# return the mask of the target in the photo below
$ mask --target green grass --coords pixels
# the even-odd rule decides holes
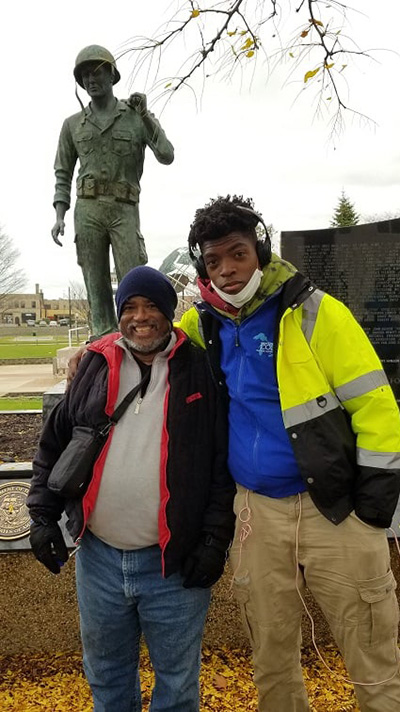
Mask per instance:
[[[41,410],[43,403],[42,397],[36,396],[26,397],[21,398],[17,397],[0,398],[0,410],[4,411],[9,410]]]
[[[4,339],[0,339],[0,359],[13,359],[36,358],[50,358],[55,357],[58,349],[68,346],[68,341],[52,341],[44,342],[34,341],[26,343],[13,341]]]
[[[59,334],[45,334],[39,331],[35,334],[19,335],[21,334],[15,335],[0,336],[0,344],[5,344],[20,343],[24,344],[37,343],[67,343],[68,339],[67,335]]]

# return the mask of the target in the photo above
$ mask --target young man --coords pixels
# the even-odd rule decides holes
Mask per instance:
[[[397,645],[398,610],[385,530],[390,525],[400,491],[400,421],[398,408],[379,360],[366,335],[345,306],[317,288],[288,263],[271,253],[269,238],[257,240],[256,227],[262,220],[249,201],[230,196],[216,199],[196,213],[189,237],[189,250],[198,270],[202,301],[183,315],[180,325],[195,343],[206,347],[213,369],[221,368],[229,394],[229,468],[238,486],[235,500],[236,530],[231,553],[235,589],[253,649],[256,683],[259,694],[259,712],[307,712],[309,708],[300,665],[302,598],[307,585],[320,605],[343,654],[362,712],[398,712],[400,704],[399,651]]]
[[[62,246],[58,236],[65,234],[64,216],[70,205],[71,183],[77,160],[79,164],[76,190],[77,194],[74,216],[77,259],[83,273],[92,317],[92,332],[97,336],[115,331],[117,327],[114,308],[110,272],[109,253],[111,245],[118,282],[131,268],[148,262],[144,240],[140,230],[139,207],[140,181],[142,177],[146,145],[150,148],[158,161],[163,164],[171,164],[174,158],[174,149],[154,115],[148,111],[145,94],[133,93],[127,101],[117,101],[112,88],[121,79],[114,57],[106,48],[92,44],[78,52],[73,73],[77,84],[85,89],[90,99],[88,106],[65,120],[61,130],[54,167],[56,180],[54,203],[57,220],[51,231],[55,244]]]
[[[151,267],[136,267],[121,280],[116,296],[117,314],[121,333],[104,337],[91,345],[63,401],[53,409],[44,427],[34,465],[28,504],[32,520],[30,540],[35,557],[56,574],[69,556],[57,521],[65,508],[70,534],[80,545],[76,558],[76,574],[85,670],[93,695],[95,712],[141,712],[139,674],[139,640],[143,631],[155,672],[155,685],[150,709],[159,712],[199,712],[199,674],[201,638],[210,595],[209,588],[221,576],[234,525],[233,505],[234,485],[227,469],[227,422],[225,400],[208,367],[204,351],[191,344],[183,332],[171,326],[178,297],[168,279]],[[94,466],[92,479],[84,497],[65,501],[46,488],[51,469],[70,441],[74,425],[94,427],[103,423],[129,391],[144,379],[141,391],[112,430]]]

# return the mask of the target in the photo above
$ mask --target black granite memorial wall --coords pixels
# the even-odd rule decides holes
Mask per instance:
[[[400,219],[385,221],[345,228],[306,231],[282,232],[281,237],[282,257],[292,263],[303,273],[309,276],[317,286],[345,303],[351,310],[367,334],[376,349],[398,402],[400,402]]]

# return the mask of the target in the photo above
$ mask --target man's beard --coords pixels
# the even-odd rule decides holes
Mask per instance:
[[[123,337],[126,344],[130,350],[137,353],[148,354],[155,352],[163,351],[169,343],[171,332],[169,331],[168,333],[161,336],[155,339],[150,343],[146,345],[144,344],[139,344],[134,341],[127,338],[128,337]]]

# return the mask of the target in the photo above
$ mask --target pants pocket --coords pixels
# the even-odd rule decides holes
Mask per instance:
[[[360,646],[365,649],[378,645],[392,638],[397,639],[397,631],[399,619],[399,611],[395,593],[396,582],[390,569],[385,575],[376,578],[367,580],[360,580],[356,582],[359,595],[358,633]]]
[[[248,572],[245,572],[243,576],[238,577],[234,579],[233,588],[234,595],[239,606],[241,617],[245,632],[247,634],[253,650],[256,650],[259,646],[259,636],[258,627],[255,614],[253,610],[250,598],[250,593],[249,586],[250,580]]]

